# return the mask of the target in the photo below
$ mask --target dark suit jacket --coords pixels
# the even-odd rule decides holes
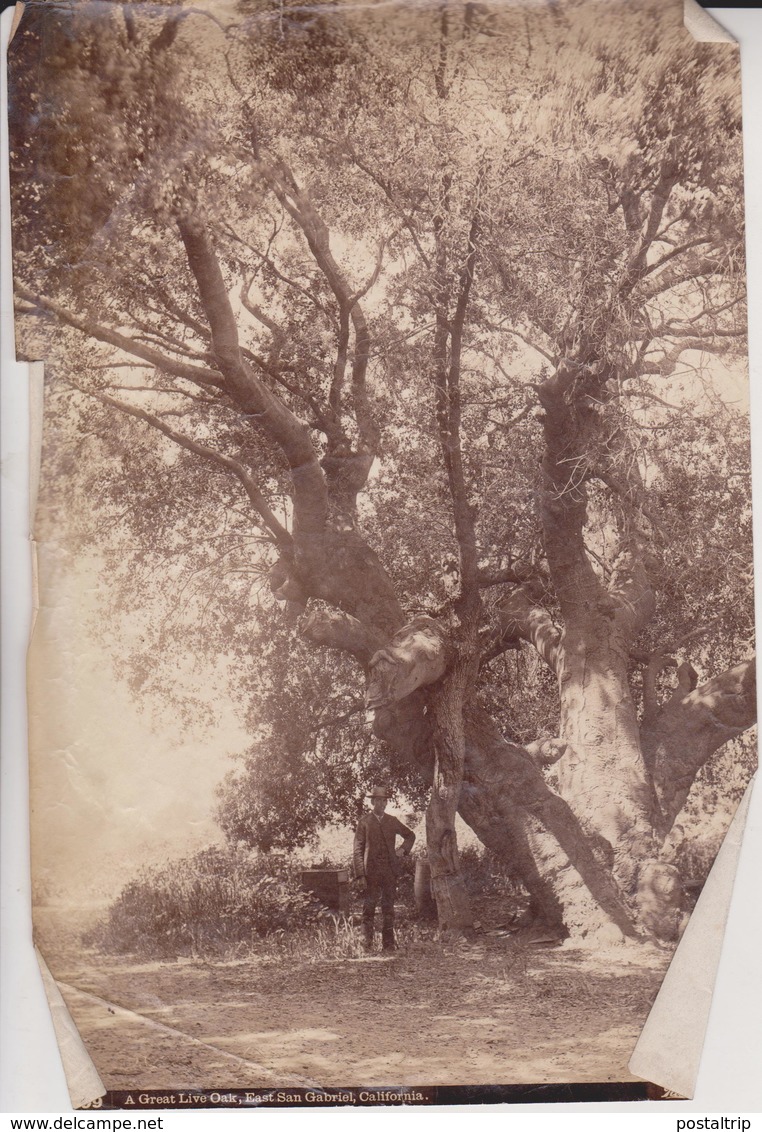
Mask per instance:
[[[380,819],[372,812],[368,812],[360,820],[354,837],[354,872],[356,880],[365,877],[370,873],[390,869],[396,877],[401,870],[401,863],[395,852],[395,840],[397,835],[403,839],[403,847],[408,854],[415,840],[415,834],[395,817],[384,813]]]

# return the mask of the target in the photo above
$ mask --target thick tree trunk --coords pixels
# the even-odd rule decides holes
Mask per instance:
[[[440,932],[445,936],[469,931],[474,927],[470,900],[461,871],[455,827],[455,819],[461,795],[465,756],[465,739],[463,723],[464,694],[468,683],[468,670],[457,658],[452,668],[430,692],[428,705],[433,771],[430,798],[426,814],[426,831],[432,890],[437,907]]]
[[[560,936],[564,934],[562,908],[550,885],[540,874],[527,840],[524,810],[508,796],[495,797],[490,779],[479,773],[477,768],[491,761],[489,753],[478,755],[477,727],[471,725],[470,712],[466,713],[467,740],[464,755],[464,777],[458,802],[458,812],[484,845],[510,868],[529,893],[531,910],[544,926],[554,928]],[[417,767],[426,784],[433,782],[434,764],[430,721],[426,692],[420,690],[392,707],[376,711],[374,729],[376,734]]]
[[[613,873],[625,893],[634,894],[639,862],[657,856],[657,844],[654,832],[655,802],[641,751],[637,716],[628,681],[628,643],[611,619],[591,616],[588,624],[568,626],[563,632],[558,661],[558,675],[561,704],[561,736],[570,746],[555,768],[561,794],[571,806],[585,829],[602,837],[610,848]]]
[[[501,604],[503,630],[531,643],[557,676],[561,709],[561,742],[553,752],[554,774],[560,791],[595,846],[600,860],[610,869],[635,914],[637,910],[641,867],[658,855],[659,810],[648,769],[642,755],[636,713],[628,678],[629,644],[640,623],[649,615],[648,587],[636,564],[625,553],[611,591],[607,592],[585,564],[566,557],[569,548],[555,548],[564,585],[565,628],[555,627],[546,611],[536,607],[526,589],[513,590]],[[597,934],[604,925],[581,885],[546,839],[530,828],[530,843],[564,906],[565,921],[576,934]],[[555,536],[554,517],[558,509],[549,506],[544,519]],[[662,885],[674,900],[673,886]],[[649,900],[653,904],[653,885],[649,886]],[[671,905],[664,918],[672,917]]]
[[[564,921],[569,929],[579,933],[592,923],[615,925],[619,933],[633,938],[638,934],[606,863],[593,848],[595,839],[586,835],[568,804],[551,790],[538,766],[524,749],[504,739],[494,721],[477,705],[467,704],[464,714],[464,765],[458,812],[485,845],[511,864],[529,892],[532,910],[544,925],[564,935]],[[428,695],[422,689],[398,703],[376,712],[375,733],[416,764],[427,782],[431,782],[434,772],[429,712],[425,713]],[[541,829],[539,857],[528,843],[534,827]],[[556,890],[556,873],[564,869],[571,884]],[[572,909],[571,890],[577,902]]]
[[[683,923],[683,889],[675,867],[659,859],[664,824],[641,746],[639,729],[627,673],[627,642],[614,623],[599,620],[596,629],[565,629],[559,651],[559,683],[561,698],[561,734],[570,746],[555,766],[560,792],[573,809],[585,830],[600,837],[613,874],[641,928],[664,940],[676,940]],[[578,899],[573,892],[565,897],[569,913]]]
[[[584,830],[570,805],[549,787],[541,770],[524,749],[505,740],[492,719],[482,709],[471,707],[467,713],[467,753],[460,813],[481,839],[482,831],[493,840],[496,830],[503,826],[502,838],[508,846],[519,846],[530,883],[529,890],[544,921],[557,923],[559,905],[564,909],[563,921],[568,929],[580,935],[589,923],[593,908],[601,909],[593,918],[597,924],[611,922],[626,936],[638,935],[594,833]],[[535,863],[530,868],[522,846],[530,844]],[[566,881],[558,883],[561,871],[566,873]]]
[[[573,357],[564,357],[555,374],[537,390],[544,412],[545,451],[542,463],[541,514],[548,565],[564,626],[557,640],[544,650],[557,675],[561,707],[561,737],[569,746],[555,768],[560,791],[589,835],[595,836],[630,907],[650,931],[673,935],[682,893],[675,869],[657,861],[662,822],[649,771],[641,749],[638,723],[628,679],[629,649],[654,612],[654,600],[647,572],[641,483],[636,459],[613,469],[609,467],[601,406],[606,403],[608,383],[615,375],[581,324]],[[587,483],[595,476],[607,484],[618,501],[619,555],[609,576],[595,571],[584,539],[587,520]],[[523,616],[524,633],[533,636],[527,616]]]
[[[427,616],[419,616],[400,629],[386,646],[375,653],[369,662],[370,676],[366,697],[367,706],[376,712],[413,701],[418,688],[428,687],[426,727],[420,730],[423,750],[416,753],[426,761],[431,792],[426,818],[427,844],[433,894],[437,904],[440,929],[443,933],[468,931],[474,924],[469,900],[460,868],[455,824],[462,784],[465,754],[463,719],[464,699],[476,673],[476,620],[465,616],[453,626],[455,633],[469,638],[466,644],[451,642],[442,624]]]

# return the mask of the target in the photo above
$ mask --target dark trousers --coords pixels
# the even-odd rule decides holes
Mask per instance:
[[[363,923],[365,945],[372,945],[374,933],[374,923],[376,908],[380,900],[382,917],[382,947],[393,948],[395,943],[394,936],[394,908],[397,879],[391,869],[385,869],[378,871],[369,871],[366,877],[366,887],[363,906]]]

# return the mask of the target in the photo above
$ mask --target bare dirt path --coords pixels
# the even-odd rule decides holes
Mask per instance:
[[[372,1085],[495,1084],[634,1080],[625,1068],[671,955],[645,946],[628,946],[597,952],[566,947],[544,950],[522,947],[507,937],[488,937],[475,945],[446,949],[431,940],[410,944],[391,958],[295,960],[258,956],[226,961],[179,960],[148,963],[66,948],[58,952],[51,939],[42,947],[103,1082],[110,1091],[157,1088]]]

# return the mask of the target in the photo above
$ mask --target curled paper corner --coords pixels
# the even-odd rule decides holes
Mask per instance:
[[[683,0],[684,6],[684,26],[697,42],[713,42],[736,43],[736,39],[728,32],[704,9],[700,5],[697,0]]]
[[[106,1094],[106,1090],[88,1053],[56,983],[39,949],[34,948],[41,971],[44,989],[47,997],[69,1092],[74,1109],[87,1107]]]
[[[7,43],[10,44],[20,23],[24,13],[25,5],[21,0],[17,0],[15,6],[10,30]]]
[[[628,1066],[631,1073],[654,1083],[681,1098],[692,1098],[694,1094],[733,887],[755,777],[750,783],[736,812],[636,1045]]]

